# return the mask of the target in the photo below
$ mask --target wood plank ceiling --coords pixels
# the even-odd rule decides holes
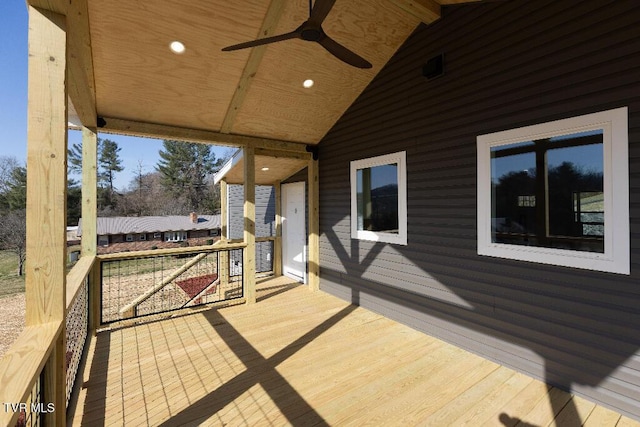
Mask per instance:
[[[95,87],[95,109],[99,116],[127,121],[166,125],[225,134],[242,135],[316,145],[407,38],[421,21],[431,22],[439,17],[440,5],[466,2],[453,0],[337,0],[323,25],[325,33],[374,64],[372,69],[357,69],[338,60],[317,44],[296,40],[289,40],[263,47],[230,52],[220,51],[225,46],[291,31],[307,19],[309,11],[307,0],[247,0],[240,2],[220,0],[161,1],[100,0],[88,3],[90,43]],[[169,45],[174,40],[181,41],[187,49],[180,55],[170,52]],[[314,79],[315,85],[307,90],[301,85],[305,79]]]

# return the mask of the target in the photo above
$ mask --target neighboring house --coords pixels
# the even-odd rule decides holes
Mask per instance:
[[[97,226],[98,254],[126,251],[143,250],[159,248],[169,248],[179,246],[192,246],[205,245],[219,239],[220,233],[220,215],[197,215],[193,213],[186,216],[153,216],[131,217],[97,217]],[[82,236],[82,219],[80,219],[78,230],[78,237]]]
[[[80,236],[76,233],[78,233],[78,226],[67,226],[66,234],[67,246],[70,246],[79,245],[81,241]]]

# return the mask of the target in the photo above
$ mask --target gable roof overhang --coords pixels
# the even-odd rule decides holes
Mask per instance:
[[[254,156],[255,168],[255,185],[271,185],[279,181],[283,181],[299,171],[305,168],[311,158],[311,154],[269,150],[257,149]],[[217,184],[223,179],[229,184],[242,184],[244,181],[244,150],[238,150],[222,167],[214,176],[214,183]]]
[[[422,21],[428,24],[440,18],[441,6],[471,2],[463,0],[336,0],[322,27],[329,36],[372,63],[372,69],[359,69],[343,63],[317,44],[295,39],[259,47],[231,52],[222,52],[224,46],[291,31],[308,18],[307,1],[259,0],[232,2],[221,0],[161,1],[132,2],[127,0],[106,0],[95,2],[84,0],[27,0],[30,5],[65,15],[67,28],[69,116],[70,122],[87,127],[101,127],[104,132],[188,140],[240,147],[255,144],[264,148],[277,149],[277,144],[316,145]],[[187,50],[181,54],[172,53],[168,45],[175,40],[183,42]],[[307,90],[301,85],[305,79],[315,79],[315,85]]]

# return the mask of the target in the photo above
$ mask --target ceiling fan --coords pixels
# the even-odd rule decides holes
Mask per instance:
[[[222,49],[224,51],[232,51],[273,43],[296,38],[307,41],[316,42],[337,58],[348,64],[358,68],[371,68],[372,64],[360,56],[340,44],[328,36],[324,31],[321,26],[334,4],[336,0],[316,0],[312,7],[312,0],[309,0],[310,15],[308,20],[301,24],[298,28],[291,32],[283,34],[229,46]]]

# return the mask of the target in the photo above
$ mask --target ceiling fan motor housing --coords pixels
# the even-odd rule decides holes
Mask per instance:
[[[322,29],[320,28],[303,28],[300,33],[300,36],[303,40],[308,41],[315,41],[315,42],[319,41],[322,37],[324,33]]]

